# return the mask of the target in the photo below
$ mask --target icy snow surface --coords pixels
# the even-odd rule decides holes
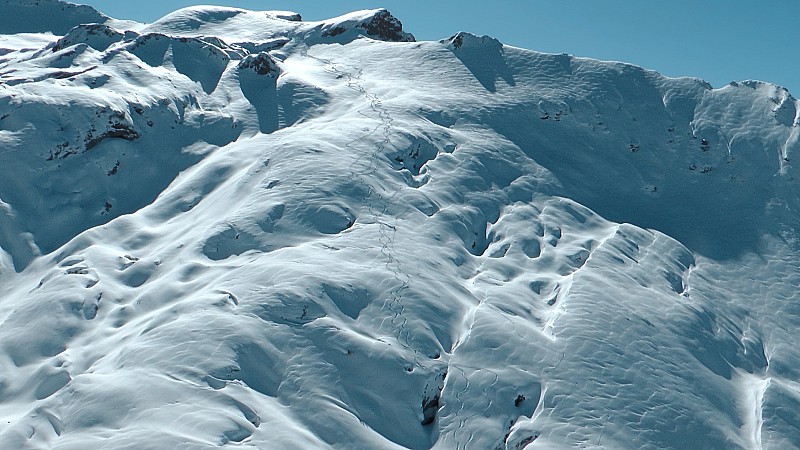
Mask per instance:
[[[671,79],[638,67],[508,47],[492,38],[462,33],[440,42],[416,42],[386,10],[363,11],[320,22],[304,22],[297,14],[202,6],[179,10],[149,25],[113,20],[91,9],[51,0],[0,0],[0,448],[136,448],[541,449],[545,448],[800,449],[799,189],[793,164],[800,134],[797,101],[780,87],[750,80],[715,89],[699,79]]]

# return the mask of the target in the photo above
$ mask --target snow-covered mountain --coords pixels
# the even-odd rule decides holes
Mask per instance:
[[[567,448],[800,449],[800,255],[800,193],[793,162],[800,134],[799,103],[784,88],[749,80],[715,89],[697,78],[672,79],[632,65],[529,51],[464,32],[438,42],[416,42],[386,10],[362,11],[320,22],[304,22],[296,13],[201,6],[179,10],[149,25],[112,19],[90,8],[53,0],[0,0],[0,448],[147,448],[532,449]]]

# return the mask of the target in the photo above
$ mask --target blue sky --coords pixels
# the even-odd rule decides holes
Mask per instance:
[[[218,4],[257,10],[281,9],[299,12],[305,20],[319,20],[359,9],[386,7],[404,23],[404,28],[421,40],[439,40],[462,30],[495,37],[507,44],[546,52],[567,53],[600,59],[624,61],[659,71],[669,76],[698,76],[719,87],[733,80],[757,79],[785,86],[796,96],[800,98],[800,49],[797,32],[800,21],[800,0],[703,0],[547,0],[490,1],[408,0],[208,0],[204,1],[174,0],[71,0],[91,5],[112,17],[150,22],[172,10],[195,4]]]

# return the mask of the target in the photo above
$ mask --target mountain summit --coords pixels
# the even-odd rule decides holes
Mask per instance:
[[[437,42],[417,42],[386,9],[362,11],[319,22],[303,21],[298,13],[205,6],[181,9],[149,25],[112,19],[90,8],[52,0],[0,0],[0,215],[0,448],[157,448],[540,449],[563,448],[800,449],[800,352],[796,344],[800,320],[800,201],[794,161],[800,135],[800,104],[782,87],[750,80],[715,88],[696,78],[669,78],[636,66],[509,47],[490,37],[462,32]]]

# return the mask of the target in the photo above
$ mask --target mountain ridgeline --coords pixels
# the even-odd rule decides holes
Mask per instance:
[[[0,448],[167,448],[540,449],[565,448],[800,449],[800,356],[795,335],[800,323],[800,205],[794,160],[800,145],[800,103],[781,87],[758,81],[743,81],[716,88],[696,78],[670,78],[636,66],[509,47],[490,37],[461,32],[437,42],[417,42],[387,10],[370,10],[312,23],[296,13],[204,6],[180,9],[150,24],[113,19],[89,7],[54,0],[0,0],[0,406]]]

